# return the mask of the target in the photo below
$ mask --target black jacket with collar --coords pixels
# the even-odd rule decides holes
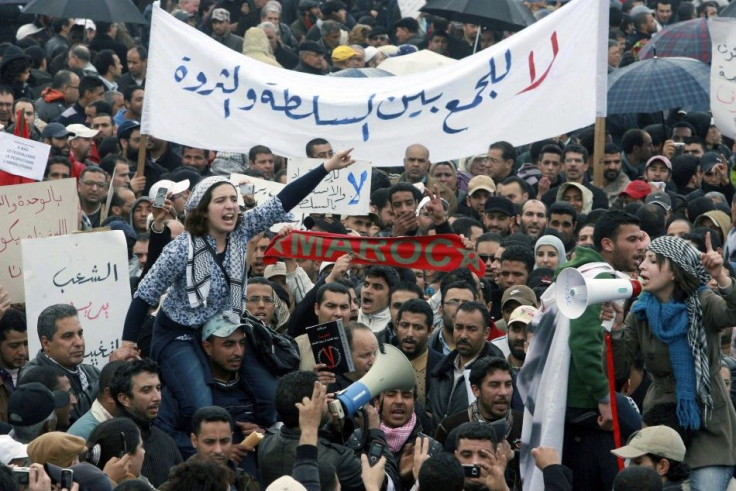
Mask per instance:
[[[461,411],[467,407],[469,403],[464,376],[459,379],[455,388],[455,361],[459,352],[455,349],[439,364],[435,367],[430,376],[430,382],[427,392],[427,407],[437,425],[447,416]],[[488,356],[504,357],[500,349],[486,341],[476,360]],[[471,362],[463,368],[467,370],[473,366]]]

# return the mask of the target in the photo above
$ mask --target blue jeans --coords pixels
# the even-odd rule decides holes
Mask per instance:
[[[206,366],[206,358],[201,348],[201,328],[194,328],[181,326],[173,322],[164,314],[163,310],[159,310],[154,325],[151,350],[153,359],[159,363],[163,382],[171,392],[178,402],[179,414],[179,421],[185,423],[184,431],[189,435],[192,416],[198,408],[213,405],[211,392],[206,382],[203,366]]]
[[[690,486],[692,491],[725,491],[734,472],[734,466],[707,466],[691,470],[690,476]]]

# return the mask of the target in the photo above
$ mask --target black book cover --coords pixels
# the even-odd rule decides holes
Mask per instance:
[[[317,364],[325,364],[327,369],[335,374],[339,374],[353,372],[355,369],[352,359],[348,341],[343,325],[342,320],[337,320],[317,325],[306,328],[306,330],[314,357]]]

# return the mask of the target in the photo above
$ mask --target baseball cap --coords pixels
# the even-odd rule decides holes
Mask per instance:
[[[670,196],[665,192],[660,191],[651,194],[645,198],[645,203],[654,203],[659,205],[663,207],[666,211],[670,211],[672,207],[672,202]]]
[[[527,305],[520,305],[512,312],[510,316],[508,321],[508,325],[517,322],[527,325],[532,322],[532,321],[539,311],[539,310],[531,306]]]
[[[503,213],[508,216],[513,216],[517,214],[514,207],[513,203],[508,199],[504,197],[498,196],[492,196],[488,198],[485,204],[484,211],[487,213],[494,212],[498,212]]]
[[[88,138],[92,138],[98,134],[100,130],[95,130],[88,127],[82,124],[71,124],[66,127],[67,131],[71,134],[71,140],[77,137]]]
[[[278,262],[271,265],[266,265],[264,272],[264,278],[269,279],[275,276],[286,276],[287,272],[284,262]]]
[[[485,190],[492,194],[496,192],[496,187],[494,182],[490,176],[484,175],[479,175],[474,177],[468,182],[467,193],[468,196],[472,195],[475,191],[480,190]]]
[[[129,136],[129,133],[135,129],[140,127],[140,123],[138,121],[130,120],[125,120],[119,127],[118,125],[117,136],[119,138],[121,138]]]
[[[368,62],[372,60],[376,55],[379,52],[377,48],[372,46],[367,46],[364,50],[365,54],[364,55],[364,62]]]
[[[706,173],[713,169],[714,166],[720,163],[720,154],[716,152],[706,152],[701,156],[700,161],[700,166],[703,172]]]
[[[229,11],[223,8],[217,8],[212,11],[211,18],[212,20],[216,20],[224,22],[230,22],[230,15]]]
[[[648,183],[644,181],[640,180],[631,181],[619,195],[620,198],[624,195],[627,195],[636,200],[643,199],[651,193],[651,189]]]
[[[28,457],[27,446],[15,440],[8,435],[0,435],[0,464],[6,465],[17,459],[24,459]]]
[[[359,54],[352,48],[349,46],[340,45],[333,49],[331,56],[333,61],[342,62],[347,60]]]
[[[184,181],[175,182],[171,180],[164,179],[158,181],[151,186],[149,193],[149,198],[154,199],[156,196],[160,188],[164,188],[168,189],[168,192],[173,196],[177,195],[189,189],[190,183],[188,179],[182,180]]]
[[[41,134],[42,138],[48,139],[53,138],[64,138],[70,135],[70,131],[63,125],[59,123],[53,122],[46,125],[43,130]]]
[[[16,33],[16,40],[19,41],[24,38],[28,36],[33,35],[44,30],[43,26],[39,26],[34,23],[27,24],[21,25],[18,29]]]
[[[325,54],[324,48],[317,43],[313,41],[304,41],[298,45],[298,51],[306,51],[315,53],[320,54]]]
[[[523,285],[516,285],[506,289],[502,297],[501,307],[503,308],[506,303],[510,301],[516,301],[522,305],[531,306],[536,308],[538,304],[537,298],[533,290],[527,286]]]
[[[212,336],[223,338],[227,337],[239,328],[241,328],[245,325],[240,320],[239,316],[234,312],[224,312],[214,316],[207,321],[203,327],[202,334],[202,340],[205,341]]]
[[[663,162],[670,171],[672,171],[672,164],[670,160],[666,157],[661,155],[655,155],[648,160],[645,165],[645,169],[649,167],[652,163],[659,161]]]
[[[684,461],[686,452],[686,448],[682,439],[678,433],[673,429],[664,425],[645,427],[634,434],[630,439],[627,445],[610,451],[617,456],[626,459],[631,459],[650,454],[680,462]]]
[[[36,382],[31,382],[18,386],[10,396],[8,403],[8,421],[11,425],[25,427],[37,424],[45,420],[53,413],[57,406],[55,396],[49,389],[40,383]]]

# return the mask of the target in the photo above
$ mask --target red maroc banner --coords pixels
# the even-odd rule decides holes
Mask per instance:
[[[351,254],[353,262],[361,264],[379,264],[409,268],[417,268],[427,270],[450,271],[460,268],[467,268],[482,278],[485,271],[485,264],[472,249],[466,249],[460,237],[454,234],[408,237],[362,237],[310,231],[294,231],[286,236],[272,239],[264,254],[264,263],[273,264],[281,257],[319,260],[335,262],[343,254]]]

